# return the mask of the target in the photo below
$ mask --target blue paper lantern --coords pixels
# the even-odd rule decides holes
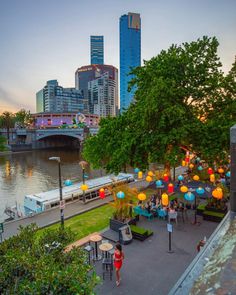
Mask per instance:
[[[136,173],[137,173],[141,170],[139,168],[135,168],[134,171]]]
[[[122,199],[125,197],[125,193],[121,191],[120,191],[116,194],[117,198]]]
[[[181,175],[179,175],[178,178],[179,181],[183,181],[184,179],[185,178]]]
[[[192,193],[190,192],[188,192],[184,194],[184,197],[186,201],[193,201],[195,199],[195,195]]]
[[[68,180],[65,180],[64,184],[66,185],[64,186],[68,186],[72,185],[72,181],[70,179],[66,179]]]
[[[156,182],[156,186],[157,188],[163,186],[163,184],[161,180],[157,180]]]
[[[202,172],[203,168],[202,166],[198,166],[198,168],[197,168],[200,172],[201,170]]]
[[[200,187],[199,186],[196,190],[196,193],[200,195],[204,194],[205,192],[204,188]]]
[[[231,172],[229,170],[226,174],[226,176],[230,178],[231,174]]]

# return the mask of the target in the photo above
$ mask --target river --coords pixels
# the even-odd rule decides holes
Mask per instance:
[[[41,150],[9,154],[9,155],[0,156],[0,221],[5,219],[7,217],[4,213],[5,206],[14,206],[16,203],[23,204],[24,196],[27,194],[31,194],[58,188],[58,165],[56,161],[50,161],[48,157],[59,156],[61,160],[62,181],[64,182],[67,178],[77,182],[82,180],[82,170],[79,164],[81,157],[78,151],[74,150],[58,150]],[[105,174],[102,170],[92,170],[88,167],[86,170],[87,175],[91,178],[99,177]]]

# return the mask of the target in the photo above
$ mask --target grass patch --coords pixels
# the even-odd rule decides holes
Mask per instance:
[[[203,214],[206,215],[213,216],[221,218],[222,218],[226,215],[224,213],[209,211],[204,211]]]
[[[133,225],[130,225],[131,231],[133,232],[141,235],[145,235],[152,234],[153,232],[149,230]]]
[[[114,211],[113,207],[109,205],[106,205],[93,209],[85,213],[72,217],[69,219],[65,220],[65,227],[70,227],[70,228],[73,232],[75,235],[75,241],[80,239],[94,232],[98,232],[102,230],[108,226],[109,224],[109,218],[113,216],[112,215]],[[47,229],[55,229],[59,227],[61,223],[57,223],[55,224],[45,228]],[[39,232],[39,236],[40,234],[45,229],[40,229]]]
[[[201,203],[203,204],[198,205],[197,209],[200,210],[204,211],[206,206],[206,203]]]

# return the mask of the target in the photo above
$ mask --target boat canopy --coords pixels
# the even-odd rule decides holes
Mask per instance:
[[[125,181],[134,180],[134,178],[133,174],[120,173],[116,176],[117,175],[109,175],[102,177],[94,179],[88,180],[86,180],[86,185],[88,185],[88,190],[86,190],[86,193],[101,188],[101,187],[110,185],[113,183]],[[24,197],[35,201],[36,201],[42,204],[49,203],[60,200],[59,199],[59,189],[56,189],[45,192],[42,192],[37,194],[27,195]],[[84,183],[80,182],[75,184],[68,186],[63,187],[62,190],[63,199],[65,200],[73,195],[83,195],[83,191],[79,187]]]

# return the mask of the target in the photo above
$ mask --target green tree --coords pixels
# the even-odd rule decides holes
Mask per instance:
[[[15,115],[10,112],[6,111],[5,112],[4,111],[0,117],[0,127],[3,128],[7,129],[7,142],[9,145],[10,135],[10,129],[13,128],[14,128],[15,120]]]
[[[151,162],[164,163],[167,171],[172,165],[176,165],[184,155],[183,147],[187,147],[191,151],[193,151],[209,162],[215,161],[219,163],[227,158],[229,143],[229,129],[235,122],[236,105],[235,98],[235,86],[236,68],[235,63],[227,76],[223,74],[217,51],[219,43],[216,38],[204,37],[193,42],[185,43],[180,46],[172,45],[168,50],[164,50],[157,56],[148,61],[144,61],[144,66],[133,69],[132,74],[136,77],[130,82],[130,87],[136,87],[135,99],[128,109],[117,118],[109,118],[101,120],[99,133],[94,137],[89,138],[85,143],[84,152],[84,157],[97,168],[102,167],[109,171],[119,172],[127,165],[135,166],[146,169]]]
[[[61,294],[65,295],[80,294],[93,294],[93,290],[98,281],[96,275],[87,261],[85,253],[79,248],[75,248],[68,252],[64,251],[65,246],[72,241],[72,233],[68,230],[48,230],[40,235],[37,232],[37,228],[34,224],[21,229],[19,235],[12,237],[0,244],[0,263],[1,267],[0,276],[0,294],[20,294],[24,295],[37,294]]]
[[[6,138],[2,136],[0,136],[0,151],[4,151],[6,149],[6,145],[5,147],[6,143]]]
[[[16,113],[15,116],[15,120],[17,127],[24,128],[28,126],[33,123],[33,119],[31,114],[30,111],[26,111],[25,109],[22,109]]]

